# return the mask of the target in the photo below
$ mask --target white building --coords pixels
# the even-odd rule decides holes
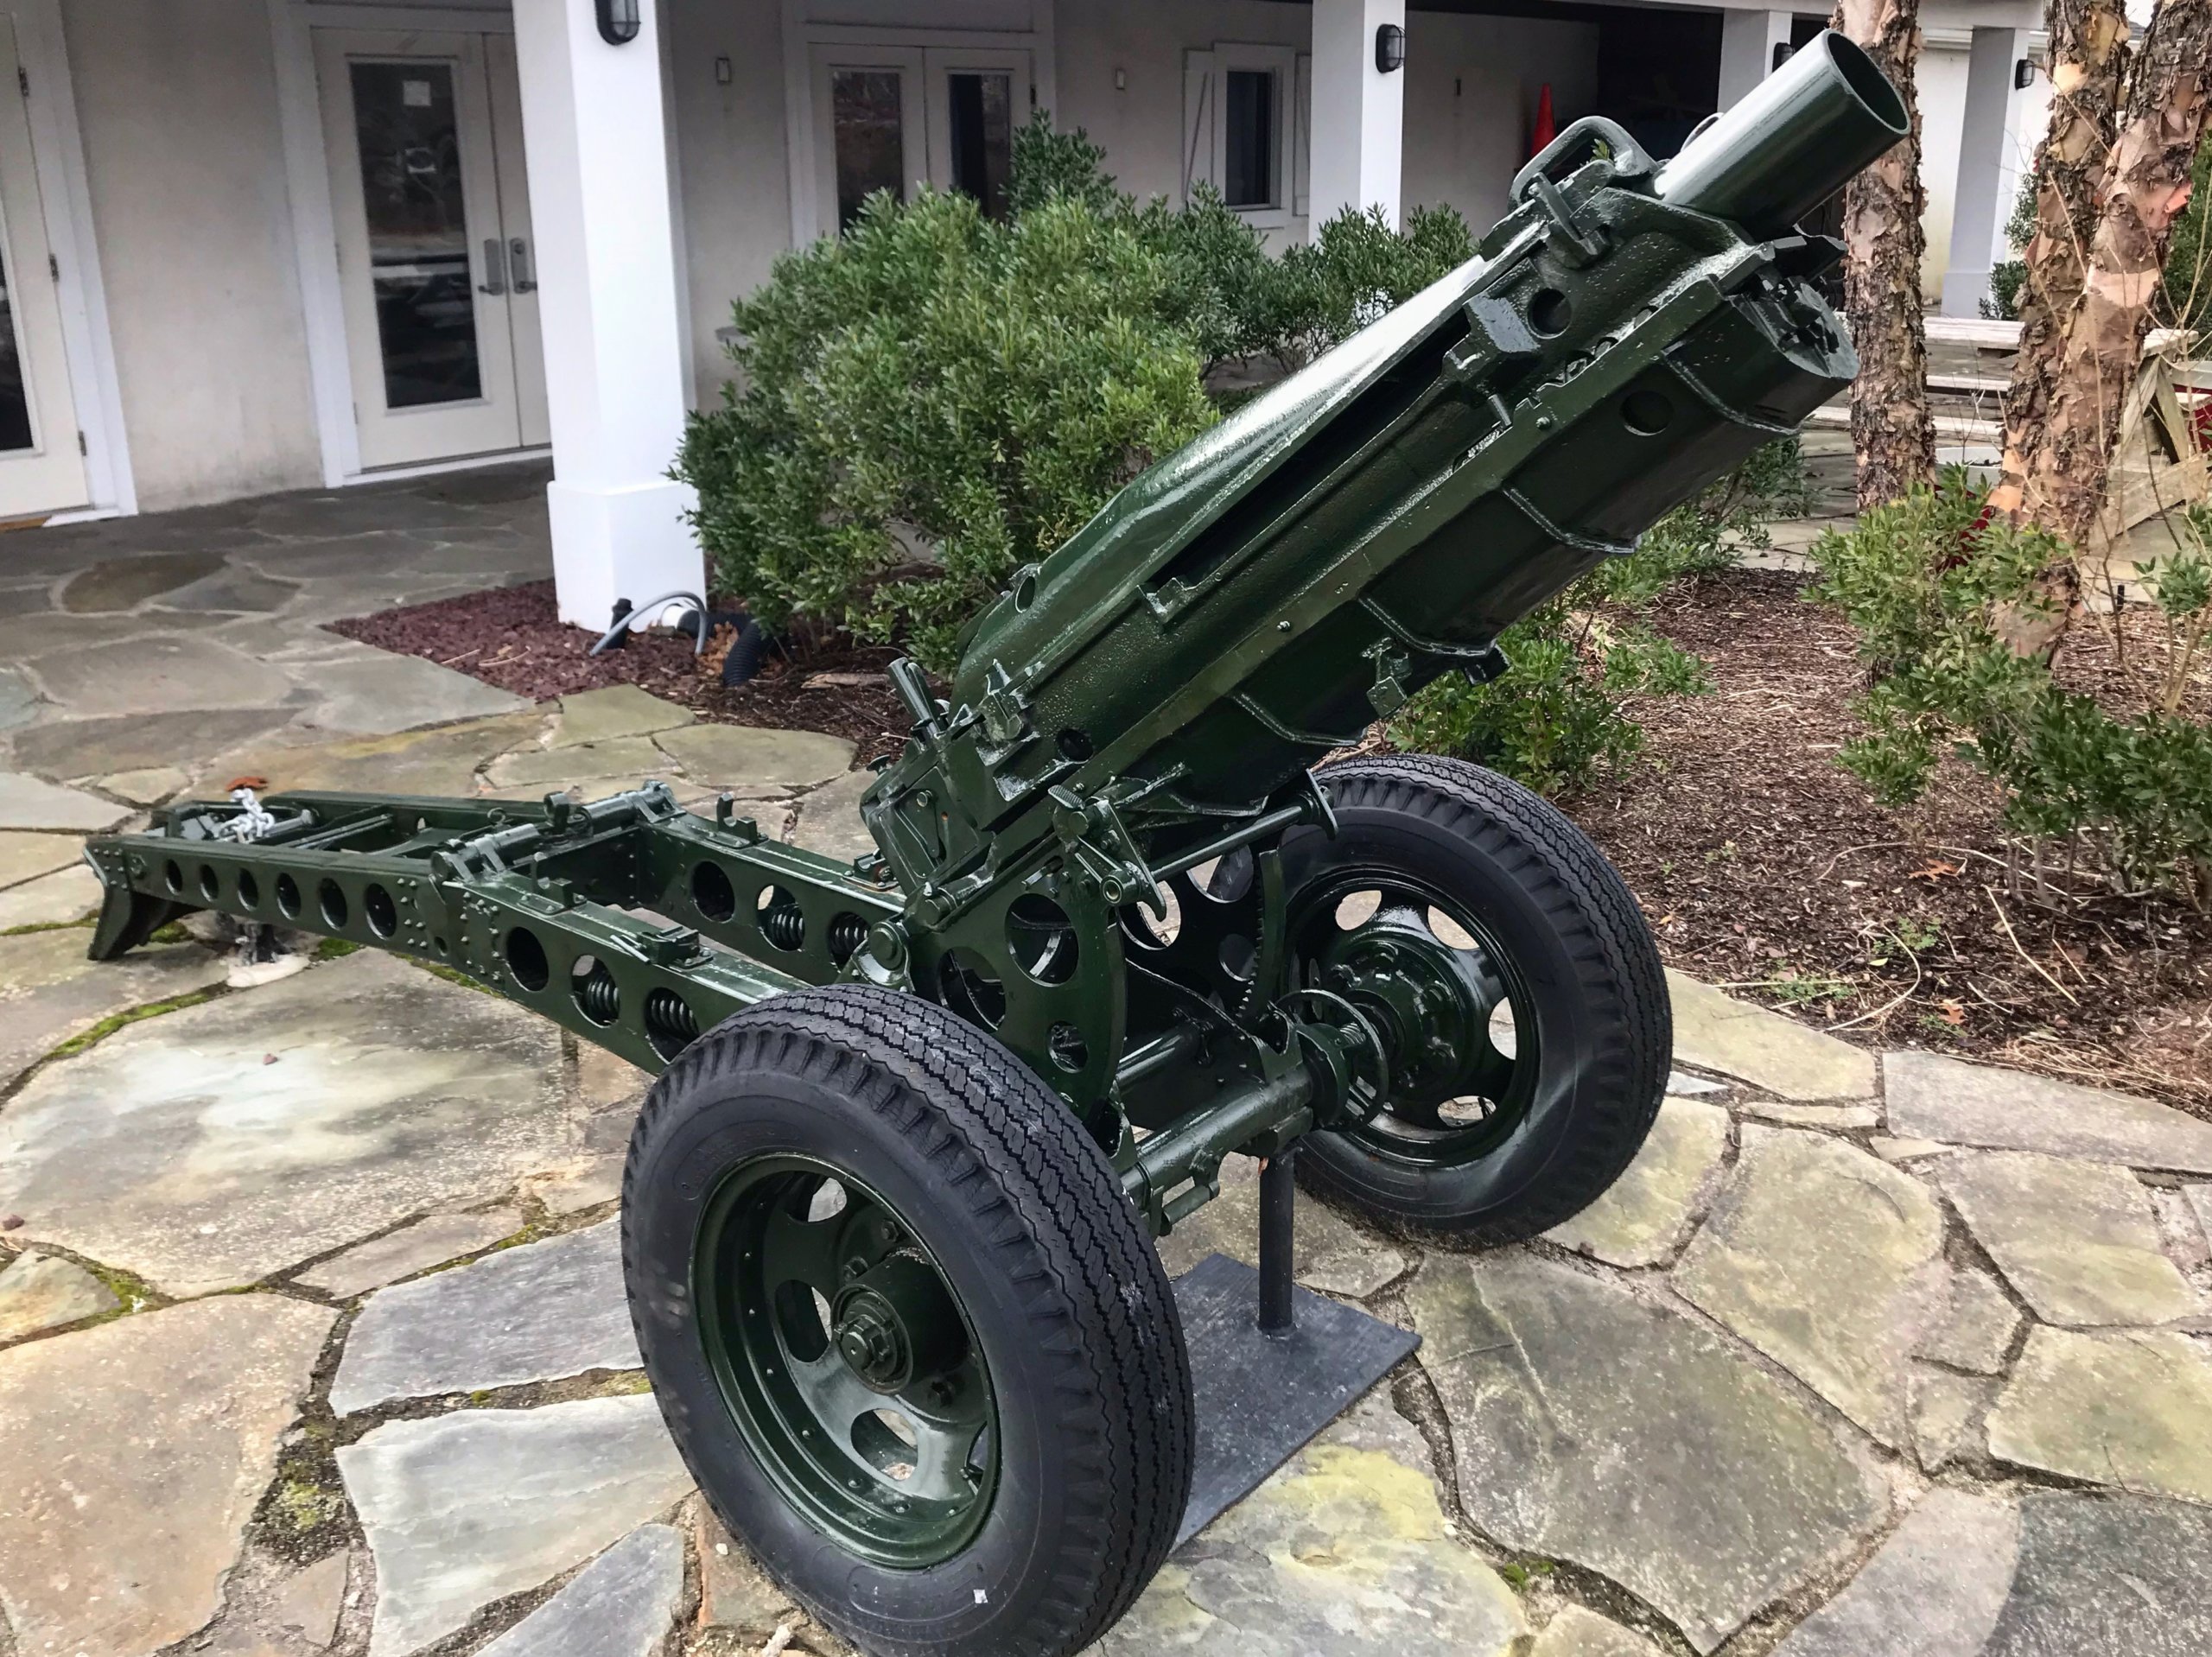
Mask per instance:
[[[1279,242],[1346,205],[1454,205],[1478,230],[1499,214],[1547,87],[1559,127],[1586,112],[1612,115],[1665,155],[1700,117],[1736,99],[1825,19],[1735,4],[1581,4],[1539,0],[0,0],[0,86],[19,68],[22,97],[0,98],[0,208],[5,238],[0,369],[0,522],[174,506],[552,451],[555,550],[565,613],[596,621],[620,586],[630,595],[696,584],[699,567],[666,473],[686,408],[714,396],[726,370],[715,333],[783,251],[836,228],[841,207],[876,185],[999,188],[1010,130],[1039,105],[1101,143],[1123,188],[1177,198],[1204,178]],[[1972,315],[2046,104],[2033,0],[1929,0],[1922,74],[1931,301]],[[1403,67],[1378,69],[1377,30],[1402,28]]]

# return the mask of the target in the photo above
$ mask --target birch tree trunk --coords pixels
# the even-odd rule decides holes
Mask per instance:
[[[1992,506],[2017,523],[2060,528],[2053,510],[2052,479],[2066,465],[2046,441],[2067,321],[2081,295],[2111,152],[2128,57],[2128,29],[2122,0],[2048,0],[2049,69],[2054,89],[2046,136],[2037,152],[2037,225],[2025,251],[2026,274],[2019,304],[2022,333],[2007,399],[2001,478],[1991,495]]]
[[[1915,81],[1921,41],[1917,0],[1840,0],[1831,24],[1867,51],[1902,94],[1910,123],[1910,136],[1847,186],[1843,217],[1846,313],[1862,365],[1851,393],[1858,503],[1862,510],[1892,501],[1933,475],[1934,432],[1927,401],[1925,335],[1921,300],[1924,195],[1920,176],[1921,124]]]
[[[2136,378],[2176,219],[2190,200],[2192,163],[2212,105],[2212,0],[2163,0],[2129,68],[2125,104],[2118,121],[2079,293],[2068,314],[2056,354],[2037,470],[2028,479],[2045,505],[2038,516],[2078,546],[2088,544],[2102,511],[2123,409]]]

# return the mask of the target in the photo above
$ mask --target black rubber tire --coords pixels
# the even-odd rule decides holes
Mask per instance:
[[[1195,1432],[1187,1354],[1166,1275],[1103,1155],[1061,1101],[999,1042],[932,1003],[867,986],[840,986],[780,995],[731,1018],[686,1049],[652,1089],[632,1138],[624,1180],[623,1254],[633,1320],[648,1373],[674,1440],[715,1514],[816,1616],[853,1643],[874,1653],[1054,1657],[1087,1647],[1121,1616],[1165,1560],[1189,1496]],[[690,1301],[691,1249],[702,1209],[723,1171],[762,1153],[809,1155],[848,1170],[891,1203],[944,1269],[986,1353],[999,1412],[998,1486],[982,1527],[958,1554],[925,1569],[886,1569],[840,1548],[780,1498],[734,1425],[706,1359]]]
[[[1299,887],[1343,860],[1396,867],[1460,898],[1513,957],[1529,986],[1541,1046],[1535,1093],[1524,1116],[1505,1141],[1478,1159],[1448,1168],[1413,1166],[1336,1133],[1311,1135],[1296,1164],[1302,1183],[1372,1217],[1490,1245],[1539,1235],[1584,1209],[1617,1179],[1640,1148],[1659,1108],[1672,1057],[1671,1010],[1661,959],[1638,905],[1599,848],[1554,807],[1514,782],[1463,761],[1417,754],[1342,761],[1321,772],[1341,828],[1333,841],[1314,828],[1296,831],[1284,841],[1286,888],[1294,907]]]

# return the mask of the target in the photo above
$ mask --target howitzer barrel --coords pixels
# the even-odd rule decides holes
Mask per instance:
[[[1517,205],[1469,262],[1144,473],[1040,566],[1027,569],[969,635],[945,715],[918,720],[919,753],[889,775],[863,810],[903,884],[941,886],[1051,791],[1138,790],[1192,825],[1158,849],[1171,854],[1205,840],[1205,820],[1259,813],[1306,767],[1443,671],[1497,672],[1495,637],[1777,435],[1788,433],[1857,372],[1846,331],[1806,278],[1833,254],[1787,233],[1791,213],[1820,199],[1904,130],[1901,101],[1859,48],[1826,33],[1662,171],[1610,122],[1578,122],[1516,180]]]
[[[1730,111],[1705,127],[1656,175],[1656,194],[1664,200],[1734,221],[1756,237],[1782,236],[1841,186],[1907,135],[1909,124],[1903,101],[1865,50],[1831,30],[1816,37]]]

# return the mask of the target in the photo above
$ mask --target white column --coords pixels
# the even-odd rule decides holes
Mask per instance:
[[[1313,11],[1309,225],[1314,231],[1344,208],[1381,207],[1393,228],[1399,223],[1405,70],[1379,73],[1376,60],[1376,32],[1384,25],[1405,26],[1405,0],[1313,0]],[[1418,42],[1408,36],[1408,53],[1419,50]]]
[[[645,0],[639,35],[622,46],[610,45],[598,35],[593,0],[514,0],[514,16],[556,475],[548,492],[559,614],[569,623],[603,629],[618,596],[639,605],[671,589],[702,590],[703,558],[683,514],[693,492],[666,479],[683,434],[686,406],[656,0]]]
[[[1724,112],[1732,108],[1773,72],[1777,46],[1787,47],[1791,38],[1794,14],[1787,11],[1732,10],[1723,12],[1723,31],[1719,64],[1718,108]]]
[[[1989,295],[1992,263],[2008,257],[2003,233],[2022,172],[2023,145],[2019,125],[2024,93],[2016,85],[2016,67],[2027,56],[2028,32],[2023,29],[1975,27],[1972,32],[1953,207],[1951,242],[1940,308],[1944,315],[1970,317],[1980,314],[1980,302]]]

